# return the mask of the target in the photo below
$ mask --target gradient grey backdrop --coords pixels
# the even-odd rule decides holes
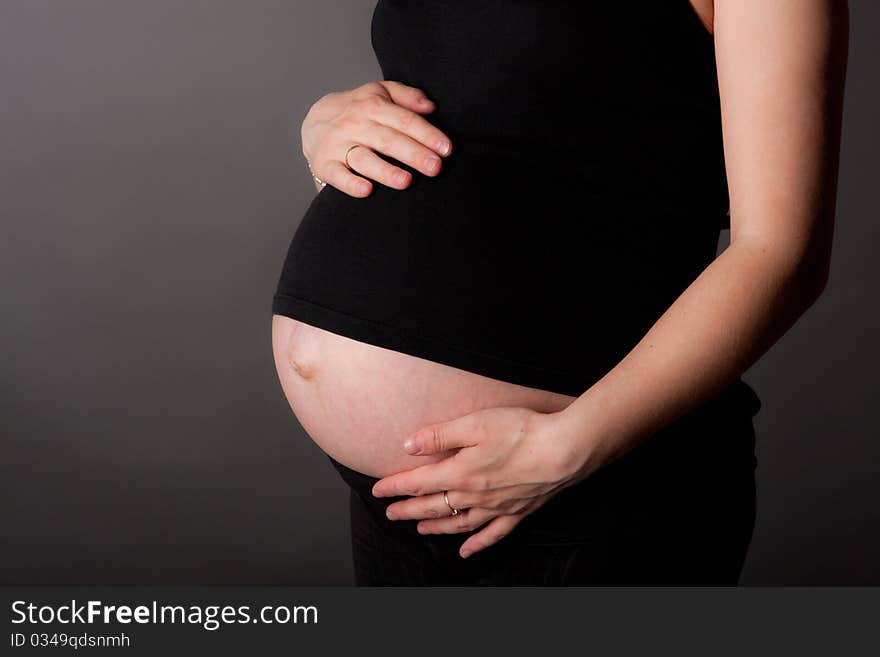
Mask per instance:
[[[313,191],[299,148],[299,123],[313,101],[328,91],[353,87],[380,76],[368,40],[373,0],[0,0],[0,291],[2,295],[0,358],[2,457],[2,581],[20,583],[239,583],[350,584],[347,490],[323,454],[301,431],[276,381],[270,346],[270,300],[286,248]],[[880,584],[879,442],[875,379],[878,369],[877,140],[880,3],[854,0],[839,208],[831,281],[823,298],[746,377],[765,401],[756,423],[759,435],[759,510],[756,530],[743,584]]]

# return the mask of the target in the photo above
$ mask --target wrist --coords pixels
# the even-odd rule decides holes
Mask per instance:
[[[307,159],[306,161],[309,172],[312,178],[317,191],[319,192],[325,187],[327,183],[318,177],[313,168],[310,161]]]
[[[549,413],[536,413],[532,420],[532,430],[541,442],[546,445],[547,451],[551,454],[549,458],[550,466],[558,480],[573,483],[587,477],[600,466],[597,457],[599,452],[596,437],[584,421],[581,414],[565,410]]]

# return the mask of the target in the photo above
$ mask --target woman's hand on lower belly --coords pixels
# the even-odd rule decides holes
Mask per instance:
[[[557,413],[546,414],[519,407],[497,407],[477,411],[448,422],[430,425],[411,435],[402,447],[408,454],[420,455],[440,453],[452,449],[459,449],[454,455],[440,461],[387,476],[374,485],[373,494],[378,497],[413,496],[387,506],[388,517],[393,520],[419,520],[418,531],[425,534],[469,532],[484,526],[482,530],[468,537],[459,550],[462,558],[495,544],[508,534],[527,516],[545,504],[563,489],[583,479],[586,456],[578,453],[583,443],[572,436],[569,440]]]

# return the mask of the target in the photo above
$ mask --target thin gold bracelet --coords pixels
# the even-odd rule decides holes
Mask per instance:
[[[311,164],[307,159],[307,165],[310,173],[314,181],[319,187],[323,189],[327,183],[323,181],[317,176],[312,168]]]

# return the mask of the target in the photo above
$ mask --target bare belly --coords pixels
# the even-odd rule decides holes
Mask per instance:
[[[452,453],[428,456],[412,456],[403,451],[403,442],[409,434],[429,424],[451,420],[479,409],[501,406],[527,407],[540,412],[552,412],[564,409],[573,401],[574,397],[500,381],[431,361],[350,339],[281,315],[273,315],[272,336],[275,365],[284,393],[300,424],[323,451],[350,468],[375,477],[382,477],[444,458]]]

